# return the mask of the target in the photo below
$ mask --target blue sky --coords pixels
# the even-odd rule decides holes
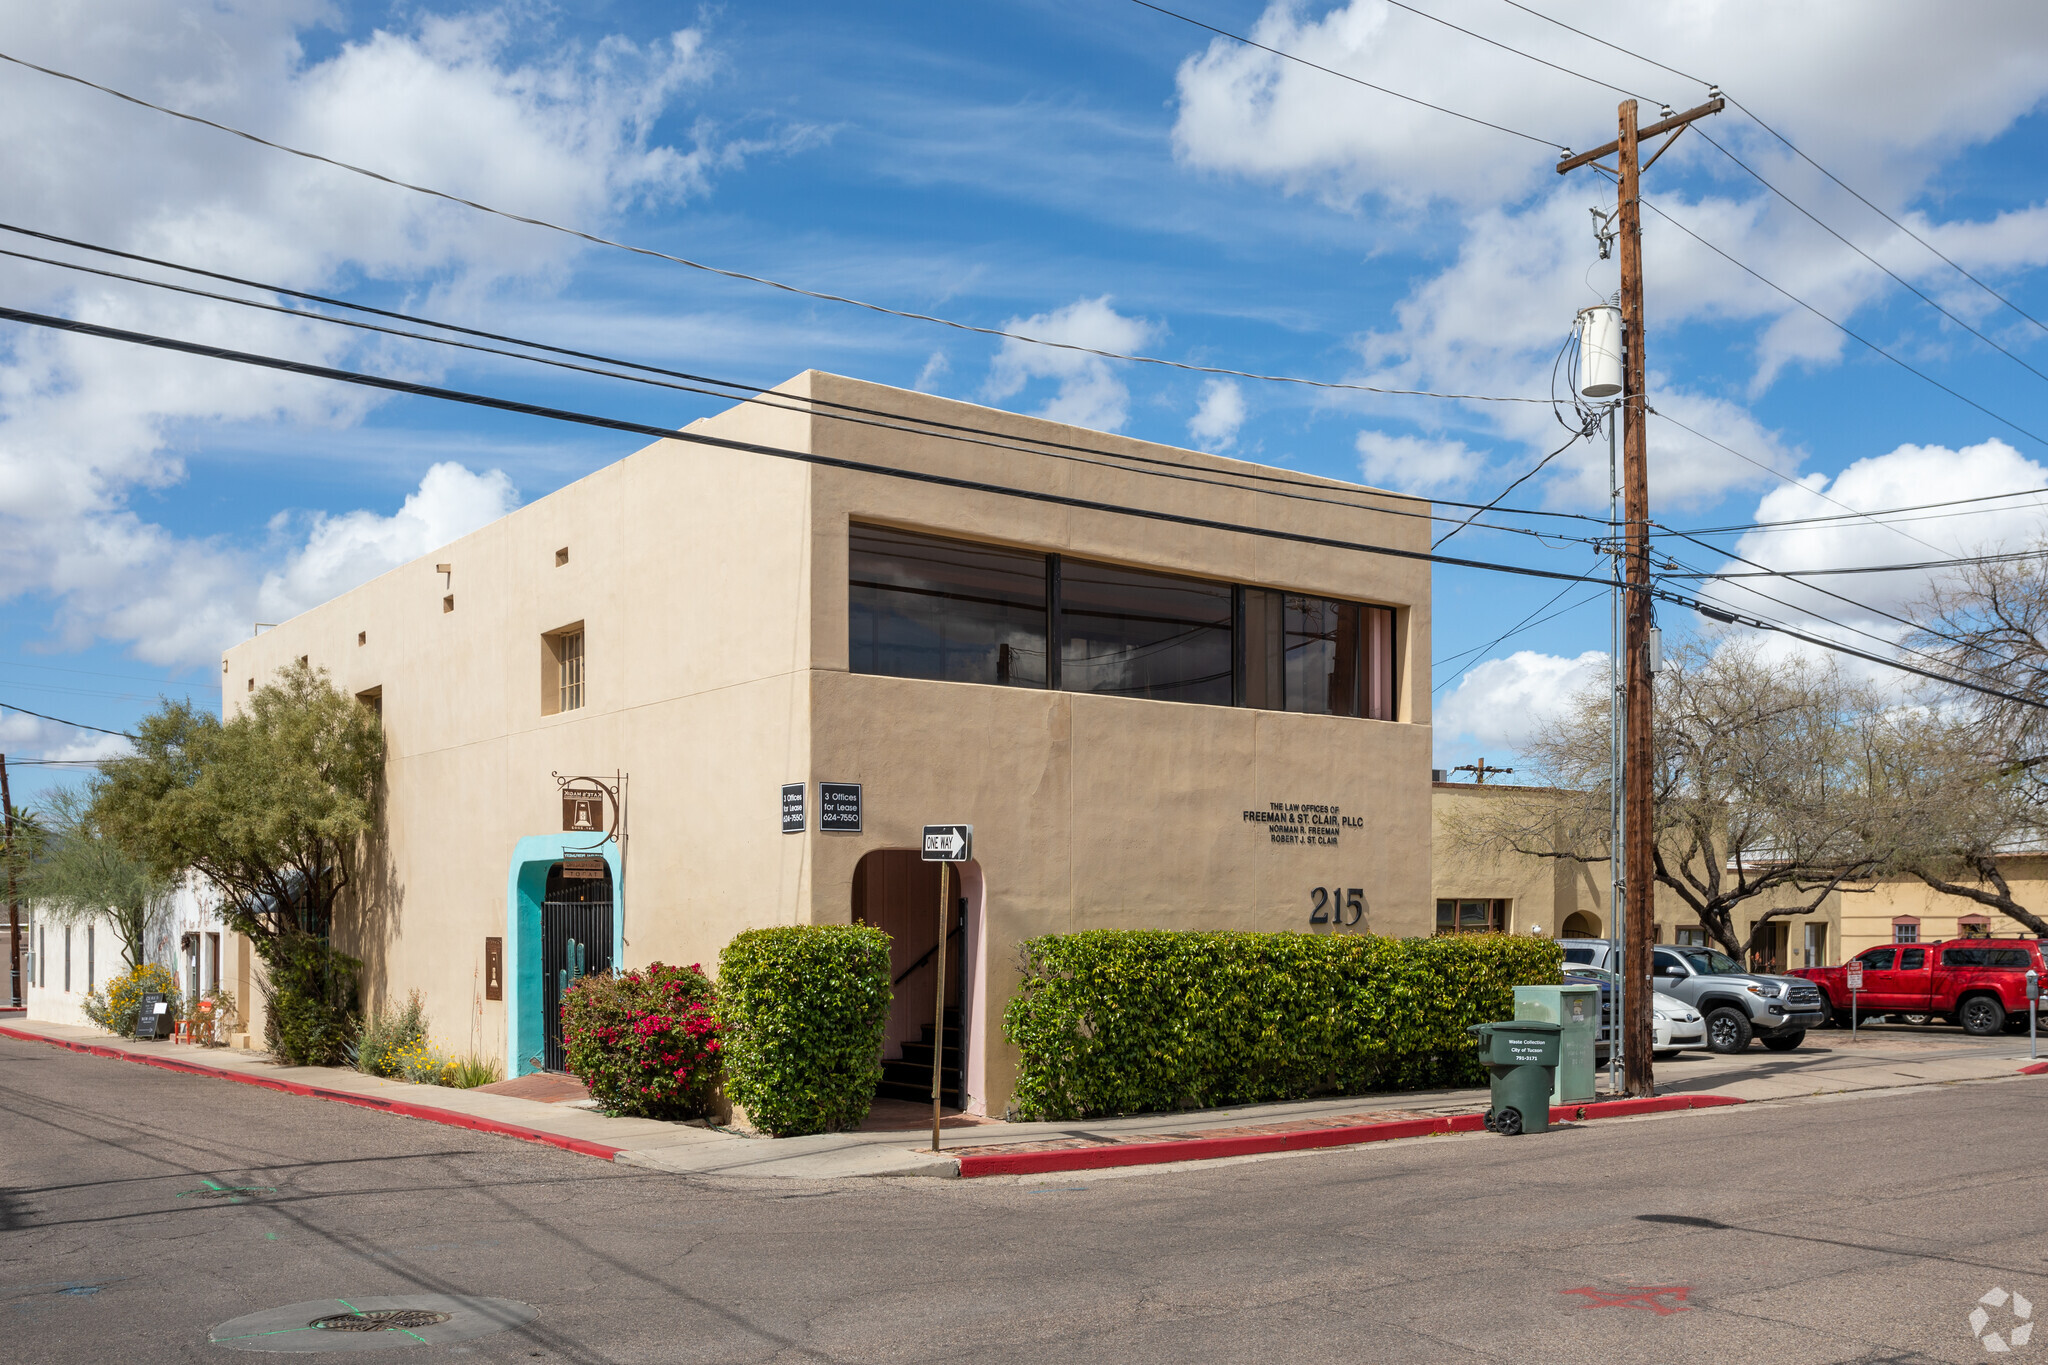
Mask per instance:
[[[1546,140],[1585,148],[1612,136],[1617,94],[1374,0],[1331,6],[1181,0],[1184,12],[1374,82],[1535,135],[1513,138],[1250,51],[1128,2],[847,6],[131,4],[0,14],[0,51],[452,192],[723,266],[973,323],[1222,367],[1400,387],[1541,396],[1575,310],[1615,287],[1586,214],[1613,192],[1585,171],[1560,181]],[[1424,494],[1484,501],[1565,438],[1545,407],[1344,394],[1101,362],[812,301],[487,219],[10,67],[0,69],[13,221],[78,238],[747,382],[773,383],[811,366]],[[118,730],[168,692],[215,705],[219,647],[622,456],[639,442],[39,334],[0,332],[0,700]],[[1534,8],[1722,86],[1843,179],[2033,315],[2048,320],[2041,99],[2048,91],[2048,14],[2031,5],[1701,3],[1658,7],[1538,0]],[[1652,404],[1759,463],[1652,423],[1655,513],[1684,528],[2048,486],[2048,448],[1866,350],[1650,214],[1646,230]],[[1741,261],[1984,408],[2048,436],[2047,382],[1939,315],[1690,135],[1650,175],[1652,203]],[[1601,598],[1472,655],[1557,592],[1539,581],[1442,568],[1436,575],[1438,762],[1499,761],[1605,663]],[[14,305],[680,426],[721,403],[375,341],[4,261],[0,293]],[[1791,156],[1734,108],[1706,130],[1830,225],[2028,364],[2048,372],[2048,336]],[[1898,529],[1863,522],[1716,540],[1775,567],[1898,562],[2039,537],[2039,499]],[[1702,86],[1589,42],[1499,0],[1416,0],[1416,8],[1654,101],[1698,103]],[[1783,607],[1717,588],[1722,599],[1828,634],[1853,626],[1890,640],[1924,577],[1859,578],[1856,608],[1773,588]],[[1599,512],[1606,450],[1571,448],[1511,499],[1519,507]],[[1451,542],[1469,556],[1578,571],[1594,562],[1584,546],[1474,529]],[[106,737],[9,714],[0,743],[13,759],[98,757]],[[17,788],[30,794],[63,769],[34,767]],[[1702,569],[1717,552],[1673,544]]]

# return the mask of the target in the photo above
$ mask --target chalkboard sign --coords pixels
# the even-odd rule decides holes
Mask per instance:
[[[133,1035],[137,1040],[169,1038],[174,1022],[166,996],[157,992],[143,995],[141,1008]]]

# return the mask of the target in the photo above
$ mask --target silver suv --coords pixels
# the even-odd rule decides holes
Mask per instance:
[[[1818,985],[1800,978],[1751,973],[1725,954],[1708,948],[1655,945],[1652,964],[1654,990],[1691,1004],[1704,1017],[1707,1046],[1716,1053],[1743,1052],[1754,1037],[1776,1052],[1799,1047],[1808,1028],[1821,1025],[1826,1011]],[[1609,968],[1620,966],[1609,940],[1562,940],[1567,962]]]

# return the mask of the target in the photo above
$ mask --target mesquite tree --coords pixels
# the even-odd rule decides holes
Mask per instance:
[[[1668,655],[1654,691],[1653,833],[1655,878],[1693,911],[1712,938],[1739,960],[1761,950],[1770,922],[1814,912],[1830,894],[1877,869],[1865,796],[1863,724],[1877,703],[1869,691],[1828,662],[1772,657],[1746,638],[1682,645]],[[1524,750],[1524,760],[1548,785],[1489,801],[1445,819],[1448,834],[1476,849],[1590,863],[1609,860],[1610,716],[1606,688],[1597,686],[1577,696]],[[1761,905],[1746,941],[1736,928],[1736,911]]]

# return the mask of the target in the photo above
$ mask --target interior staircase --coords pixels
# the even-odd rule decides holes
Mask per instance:
[[[929,1104],[935,1029],[927,1025],[922,1027],[920,1040],[904,1042],[901,1057],[883,1061],[883,1076],[875,1091],[877,1097]],[[962,1070],[959,1009],[950,1006],[944,1012],[944,1049],[941,1079],[941,1107],[957,1109],[963,1104],[960,1089]]]

